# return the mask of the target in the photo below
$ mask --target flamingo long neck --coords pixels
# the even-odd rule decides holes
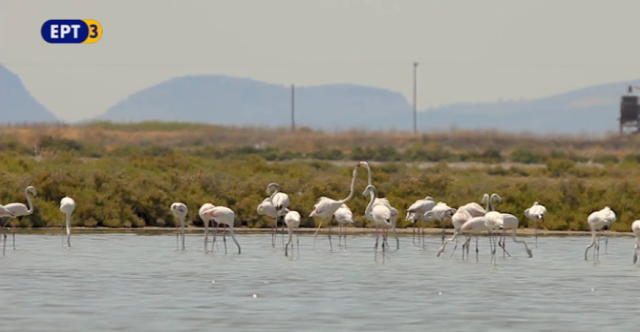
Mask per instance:
[[[370,167],[368,163],[365,164],[368,172],[368,185],[372,185],[372,176]]]
[[[32,214],[34,210],[32,199],[28,190],[29,189],[25,189],[25,195],[27,199],[29,208],[28,209],[27,214]]]
[[[354,169],[350,186],[350,192],[348,196],[344,199],[337,202],[344,203],[351,199],[354,193],[354,187],[357,174],[357,168],[354,168]]]
[[[494,202],[493,203],[494,196],[491,196],[488,201],[489,201],[489,205],[491,209],[491,211],[495,211]]]
[[[367,206],[365,210],[365,214],[368,215],[371,213],[372,207],[372,206],[377,195],[377,193],[375,190],[371,190],[370,193],[370,201]]]
[[[490,198],[488,194],[484,194],[483,198],[485,201],[485,211],[487,211],[488,213],[490,206]]]
[[[270,195],[269,200],[270,198],[270,202],[273,206],[273,198],[275,195],[276,194],[279,192],[279,189],[276,187],[272,194]]]

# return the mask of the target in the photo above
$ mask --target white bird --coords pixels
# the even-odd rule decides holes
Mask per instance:
[[[431,196],[427,196],[423,199],[420,199],[414,202],[406,211],[406,220],[412,222],[413,226],[413,242],[415,245],[415,240],[417,223],[423,218],[424,214],[432,209],[436,204],[434,200]],[[421,228],[418,228],[418,236],[420,237]]]
[[[600,236],[597,235],[597,232],[602,230],[602,228],[610,224],[616,220],[616,216],[614,212],[607,206],[601,210],[597,211],[591,213],[588,217],[587,221],[590,227],[592,235],[592,239],[590,243],[585,250],[585,260],[587,260],[587,254],[589,249],[595,245],[594,254],[594,261],[598,255],[599,257],[599,244]],[[596,245],[596,238],[597,237],[598,242]]]
[[[299,236],[298,232],[301,221],[301,215],[296,211],[288,211],[284,218],[284,222],[288,229],[288,233],[289,237],[288,241],[285,246],[285,256],[288,256],[288,248],[290,245],[293,252],[293,245],[292,241],[293,237],[293,232],[295,229],[296,235],[296,245],[298,249],[298,256],[299,254]]]
[[[496,230],[503,224],[503,216],[500,212],[496,211],[489,211],[485,216],[485,223],[487,227],[489,233],[490,245],[493,247],[491,248],[492,254],[492,262],[496,263],[495,253],[496,255],[496,249],[497,237],[494,235]]]
[[[486,204],[486,208],[483,208],[482,206],[475,202],[471,202],[459,207],[459,209],[464,209],[468,211],[472,216],[473,217],[484,216],[489,208],[489,195],[485,193],[482,198],[481,203]]]
[[[339,228],[339,247],[341,244],[341,237],[345,238],[344,239],[344,243],[345,249],[347,248],[346,229],[348,224],[354,224],[353,215],[352,211],[346,204],[342,204],[340,208],[333,214],[338,224]],[[345,230],[343,232],[343,226]]]
[[[640,220],[637,220],[632,223],[631,228],[636,238],[636,242],[634,246],[633,262],[635,265],[638,259],[638,255],[640,251]]]
[[[276,210],[277,217],[275,221],[272,233],[272,246],[275,247],[275,240],[277,231],[278,223],[278,219],[286,214],[288,210],[287,209],[290,202],[289,196],[286,193],[280,192],[281,188],[279,184],[275,183],[270,183],[267,187],[266,191],[267,195],[270,195],[270,202]],[[282,241],[284,246],[284,234],[282,231]],[[281,224],[284,225],[284,222]]]
[[[376,229],[376,241],[374,247],[374,258],[377,258],[377,250],[379,243],[380,234],[382,233],[383,237],[382,248],[384,258],[386,233],[386,231],[392,226],[391,219],[391,211],[389,207],[383,204],[373,205],[377,194],[377,189],[372,185],[368,185],[363,192],[363,197],[370,196],[370,201],[365,210],[365,216],[374,222]]]
[[[67,245],[70,247],[71,221],[71,215],[74,211],[76,206],[74,201],[71,197],[65,196],[67,197],[62,198],[60,202],[60,211],[64,213],[65,214],[66,222]]]
[[[469,254],[469,247],[472,234],[476,236],[476,260],[478,260],[478,235],[488,230],[487,223],[487,218],[484,216],[480,216],[478,217],[474,217],[465,222],[455,234],[453,238],[447,241],[452,242],[455,237],[461,234],[466,234],[468,235],[464,243],[462,248],[463,252],[463,259],[466,246],[467,258]],[[439,256],[443,252],[446,245],[446,241],[436,255]]]
[[[533,257],[532,251],[529,248],[527,244],[524,240],[518,240],[516,237],[516,233],[519,226],[519,222],[518,218],[511,214],[506,213],[502,213],[503,221],[500,227],[503,231],[501,238],[498,242],[498,245],[502,248],[504,252],[508,253],[506,250],[506,237],[505,233],[507,230],[511,231],[511,237],[514,243],[522,243],[524,246],[527,253],[530,258]]]
[[[209,228],[210,222],[214,219],[209,215],[203,212],[214,207],[214,205],[210,203],[204,203],[200,208],[198,213],[203,222],[205,228],[204,235],[204,252],[207,253],[208,251],[207,249],[208,239]]]
[[[185,248],[185,219],[188,213],[188,207],[183,203],[179,202],[175,202],[171,204],[170,209],[173,214],[180,222],[180,232],[176,234],[176,244],[178,249],[179,236],[181,238],[182,246],[182,250],[186,249]]]
[[[456,209],[449,206],[443,202],[438,202],[432,209],[432,210],[426,213],[433,212],[431,219],[435,219],[441,222],[443,228],[441,233],[442,243],[444,244],[445,233],[445,229],[446,221],[450,219],[456,211]]]
[[[328,236],[330,245],[330,249],[332,250],[331,235],[331,220],[334,214],[341,206],[352,198],[354,191],[355,180],[357,175],[357,170],[360,165],[356,165],[353,171],[352,178],[350,186],[350,191],[349,195],[345,198],[341,200],[337,200],[333,199],[323,196],[319,198],[314,206],[314,210],[310,213],[309,217],[318,217],[321,221],[317,229],[319,229],[322,223],[322,220],[327,220],[329,225],[329,229]]]
[[[397,249],[399,249],[399,241],[396,230],[397,218],[399,217],[399,213],[397,209],[391,206],[389,201],[387,198],[383,198],[375,197],[373,203],[372,207],[379,205],[383,205],[389,208],[391,213],[392,230],[397,243]],[[368,178],[368,185],[372,185],[372,174],[371,169],[369,165],[366,161],[360,161],[358,165],[367,168]],[[369,221],[375,222],[375,221],[366,216]],[[387,241],[386,235],[383,240]],[[387,244],[388,247],[388,241]]]
[[[454,229],[454,234],[452,238],[446,241],[441,248],[442,252],[448,243],[454,240],[456,241],[454,248],[452,251],[451,256],[453,256],[458,244],[457,235],[460,231],[460,229],[465,222],[473,218],[471,214],[464,208],[460,207],[455,212],[450,218]],[[429,215],[427,214],[429,213],[425,214],[425,218]]]
[[[238,248],[238,254],[241,254],[241,248],[235,237],[234,232],[234,227],[235,215],[234,211],[227,207],[221,206],[212,206],[214,207],[209,207],[202,212],[202,214],[206,215],[212,219],[216,222],[217,226],[222,225],[227,225],[229,234],[234,242]],[[227,254],[226,233],[223,233],[223,239],[225,250],[225,254]],[[214,233],[214,237],[212,245],[212,252],[213,250],[213,245],[215,242],[217,230],[218,227],[216,227],[216,232]]]
[[[23,216],[30,215],[34,212],[34,208],[31,195],[36,196],[37,192],[33,186],[29,186],[25,188],[24,193],[26,197],[28,203],[28,207],[22,203],[11,203],[4,206],[5,209],[10,211],[14,216],[10,219],[15,219],[18,217]],[[12,228],[13,232],[13,250],[15,250],[15,224]],[[5,236],[5,246],[6,244],[6,233]],[[6,227],[6,224],[2,226],[2,227]],[[4,253],[4,247],[3,250]]]
[[[524,211],[524,214],[526,218],[534,220],[534,224],[535,244],[536,248],[538,247],[537,242],[537,222],[540,221],[544,224],[544,217],[546,213],[546,208],[542,205],[535,201],[532,206]]]

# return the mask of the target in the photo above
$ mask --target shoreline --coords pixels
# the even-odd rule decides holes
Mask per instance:
[[[102,227],[72,227],[70,231],[80,233],[172,233],[176,232],[179,228],[167,227],[118,228]],[[591,231],[557,231],[538,229],[538,237],[553,236],[591,236]],[[45,234],[61,232],[63,227],[41,227],[39,228],[16,228],[16,233],[29,234]],[[375,234],[376,228],[346,227],[346,234]],[[270,228],[239,228],[234,228],[235,233],[243,233],[247,234],[256,233],[269,233],[273,230]],[[185,234],[204,234],[204,228],[202,227],[185,227]],[[517,229],[516,235],[520,236],[534,236],[534,230],[527,228]],[[442,233],[442,228],[423,228],[422,231],[427,235],[438,235]],[[605,231],[608,236],[635,236],[631,231],[627,232]],[[413,228],[409,227],[396,230],[399,235],[413,235]],[[298,229],[300,233],[305,234],[309,233],[314,234],[318,228],[305,227]],[[319,230],[317,234],[327,234],[330,228],[324,227]],[[331,229],[331,233],[337,235],[338,231],[338,227],[334,225]],[[453,229],[448,228],[444,231],[448,235],[453,235]],[[11,228],[7,228],[5,233],[9,234],[12,232]],[[221,233],[224,228],[219,228]],[[210,231],[216,230],[213,227]],[[510,232],[506,232],[508,237]]]

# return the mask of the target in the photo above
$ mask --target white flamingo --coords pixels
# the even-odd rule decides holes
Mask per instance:
[[[442,202],[438,202],[431,210],[423,215],[423,218],[427,216],[428,213],[429,217],[430,220],[439,220],[443,227],[441,236],[443,245],[444,244],[445,228],[446,221],[450,219],[457,209],[450,207],[446,203]]]
[[[60,211],[64,213],[65,214],[66,224],[67,244],[69,248],[70,246],[71,224],[71,214],[74,212],[76,205],[74,201],[71,197],[65,196],[67,197],[62,198],[60,202]]]
[[[296,245],[298,249],[298,256],[299,254],[299,236],[298,232],[301,221],[301,215],[296,211],[288,211],[284,218],[284,222],[288,229],[288,233],[289,237],[287,242],[285,246],[285,256],[288,256],[288,248],[290,245],[293,252],[293,233],[295,229],[296,235]]]
[[[11,203],[4,206],[5,209],[10,211],[14,216],[10,219],[15,219],[22,216],[30,215],[34,212],[34,208],[31,195],[37,196],[36,190],[33,186],[29,186],[25,188],[24,193],[26,197],[28,203],[28,207],[22,203]],[[15,250],[15,224],[12,228],[13,246],[13,250]],[[5,246],[6,244],[6,233],[5,235]],[[6,227],[6,224],[1,227]],[[3,250],[4,253],[4,247]]]
[[[181,244],[182,250],[185,250],[185,219],[188,213],[188,207],[183,203],[179,202],[175,202],[171,204],[170,209],[175,218],[176,218],[180,221],[179,225],[180,229],[179,233],[176,233],[176,250],[178,250],[179,242],[179,238],[181,238]],[[176,222],[176,227],[178,224]]]
[[[464,258],[465,247],[466,248],[467,258],[469,255],[469,247],[471,239],[471,236],[475,235],[476,239],[476,260],[478,260],[478,235],[484,232],[489,230],[487,223],[487,218],[485,216],[481,216],[477,217],[474,217],[466,221],[454,235],[454,237],[447,242],[453,241],[457,236],[463,234],[468,235],[462,247],[463,255],[463,260]],[[445,247],[447,243],[445,242],[436,255],[439,256],[443,252]]]
[[[496,247],[497,237],[494,235],[496,230],[503,224],[503,216],[500,212],[496,211],[489,211],[485,216],[485,223],[487,227],[489,233],[490,245],[493,247],[491,248],[492,254],[492,262],[496,263],[496,256],[495,258],[496,251]]]
[[[285,209],[287,209],[290,202],[289,196],[286,193],[280,192],[281,188],[279,184],[275,183],[270,183],[267,187],[266,191],[267,195],[270,195],[270,202],[275,208],[277,213],[277,217],[273,227],[272,236],[272,246],[275,247],[275,240],[277,232],[278,223],[278,219],[283,216],[287,213]],[[282,241],[284,246],[284,234],[282,231]],[[284,224],[282,221],[282,225]]]
[[[421,220],[425,213],[431,210],[436,204],[434,200],[431,196],[427,196],[423,199],[420,199],[414,202],[406,211],[407,212],[406,219],[407,221],[411,221],[413,225],[413,244],[415,244],[416,229],[417,223]],[[418,235],[420,240],[421,233],[421,228],[418,228]]]
[[[375,197],[374,201],[372,206],[383,205],[390,209],[391,217],[391,225],[393,233],[397,243],[397,249],[399,249],[399,240],[397,236],[396,228],[397,220],[399,216],[399,213],[397,209],[391,206],[389,201],[387,198],[383,198]],[[358,165],[367,168],[368,178],[368,185],[372,185],[372,174],[371,169],[367,161],[360,161]],[[368,217],[367,217],[369,221],[376,222]],[[387,241],[386,235],[383,240]],[[388,241],[387,244],[388,247]]]
[[[327,220],[329,225],[329,230],[328,235],[330,246],[330,250],[332,250],[331,235],[331,220],[334,214],[341,206],[352,198],[354,191],[355,180],[357,175],[358,164],[354,168],[351,182],[350,187],[350,191],[349,195],[345,198],[341,200],[337,200],[333,199],[323,196],[319,198],[314,206],[314,210],[310,213],[309,217],[318,217],[321,221],[318,227],[319,229],[322,223],[322,220]]]
[[[217,229],[219,225],[227,225],[228,231],[238,249],[238,254],[241,254],[241,248],[235,237],[234,232],[234,227],[235,215],[234,211],[227,207],[221,206],[215,206],[205,209],[201,214],[207,215],[216,222],[217,225],[212,244],[212,252],[216,237]],[[225,255],[227,254],[226,233],[223,233],[223,239],[225,250]]]
[[[453,256],[458,244],[457,234],[459,233],[462,226],[465,222],[473,218],[471,214],[464,208],[460,207],[455,212],[451,217],[451,221],[454,228],[454,233],[452,238],[444,242],[441,249],[443,252],[448,242],[456,241],[450,257]],[[425,214],[426,218],[429,213]]]
[[[342,204],[340,208],[333,214],[339,226],[339,247],[341,244],[341,235],[344,239],[344,244],[345,250],[347,247],[347,242],[346,237],[347,239],[346,230],[348,224],[354,225],[353,215],[352,211],[346,204]],[[344,226],[344,231],[342,230]]]
[[[540,205],[536,200],[531,207],[526,209],[524,212],[525,217],[529,219],[534,220],[534,224],[535,244],[536,248],[538,247],[537,242],[537,236],[538,238],[537,231],[538,227],[537,226],[538,221],[541,221],[544,228],[544,217],[546,213],[546,208],[542,205]]]
[[[5,217],[13,218],[15,217],[12,212],[8,210],[2,205],[0,205],[0,218]],[[1,242],[3,236],[5,240],[5,247],[6,245],[6,235],[4,231],[4,227],[0,227],[0,240]],[[3,248],[3,255],[5,254]]]
[[[484,216],[487,212],[489,208],[489,195],[485,193],[482,198],[481,203],[486,204],[486,208],[483,208],[482,206],[475,202],[471,202],[466,204],[459,207],[459,209],[464,209],[468,211],[471,215],[473,217],[475,217]]]
[[[640,220],[637,220],[632,223],[631,228],[636,238],[636,242],[634,246],[633,263],[635,265],[638,260],[638,255],[640,251]]]
[[[518,240],[516,237],[516,233],[519,226],[519,221],[517,217],[511,214],[507,213],[502,213],[503,219],[502,223],[499,224],[499,228],[503,230],[499,240],[498,239],[498,244],[503,250],[503,257],[505,254],[511,256],[506,249],[506,232],[507,230],[511,231],[511,237],[514,243],[519,243],[523,244],[527,253],[530,258],[533,256],[532,253],[527,244],[524,240]],[[502,197],[495,193],[490,196],[490,199],[493,207],[493,201],[496,200],[499,202],[502,202]]]
[[[611,210],[607,205],[603,209],[591,213],[588,217],[587,221],[590,227],[592,235],[592,239],[589,245],[586,247],[584,257],[587,261],[587,254],[589,249],[595,246],[594,253],[594,262],[598,256],[599,258],[599,245],[600,237],[597,232],[602,230],[602,228],[610,224],[616,220],[615,212]],[[597,237],[597,243],[595,242]]]
[[[365,210],[365,215],[368,219],[373,220],[376,230],[376,241],[374,247],[374,258],[377,258],[377,250],[379,243],[380,234],[382,233],[383,237],[382,246],[383,256],[384,258],[387,230],[392,226],[391,219],[391,211],[389,207],[383,204],[373,205],[377,194],[377,189],[372,185],[368,185],[363,192],[363,197],[370,196],[370,201]]]

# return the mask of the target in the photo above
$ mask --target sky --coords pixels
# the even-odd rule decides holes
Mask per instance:
[[[640,78],[640,1],[632,0],[339,0],[0,0],[0,62],[22,78],[24,84],[36,98],[65,121],[79,121],[98,115],[133,93],[171,78],[187,75],[218,74],[251,78],[271,83],[302,86],[341,83],[363,84],[391,89],[405,95],[410,104],[413,99],[413,61],[418,62],[417,109],[453,103],[537,98],[592,85]],[[103,37],[94,44],[48,44],[40,36],[40,27],[48,19],[95,19],[103,26]]]

